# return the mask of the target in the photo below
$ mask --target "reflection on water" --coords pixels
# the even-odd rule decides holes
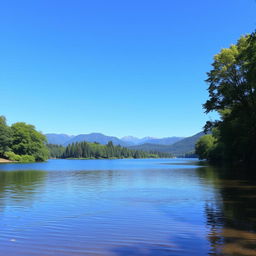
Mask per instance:
[[[24,203],[30,203],[31,200],[33,200],[35,194],[39,192],[39,187],[43,186],[45,175],[46,177],[46,172],[40,171],[25,171],[19,170],[21,171],[11,171],[13,172],[0,171],[0,212],[2,207],[6,206],[15,205],[15,206],[20,205],[20,206]]]
[[[198,173],[200,177],[203,177],[206,183],[213,186],[216,190],[216,200],[211,204],[206,204],[205,210],[207,217],[207,223],[212,231],[209,234],[209,239],[215,253],[220,251],[226,255],[242,255],[247,256],[256,255],[256,182],[255,177],[242,171],[236,170],[207,167],[198,169]]]
[[[59,256],[72,255],[171,255],[176,256],[199,255],[222,255],[227,256],[236,255],[247,256],[256,255],[256,187],[255,178],[246,176],[241,173],[225,169],[217,169],[199,164],[195,161],[180,159],[143,159],[141,160],[91,160],[87,161],[65,160],[54,160],[47,163],[31,164],[4,164],[0,166],[0,255],[15,256],[55,255]]]

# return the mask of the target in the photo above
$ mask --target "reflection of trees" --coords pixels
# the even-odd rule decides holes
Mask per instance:
[[[254,178],[244,172],[221,168],[204,167],[198,169],[198,173],[205,183],[211,184],[216,191],[215,193],[216,197],[213,201],[207,202],[205,209],[207,219],[207,223],[209,227],[209,238],[212,248],[212,255],[218,255],[218,251],[222,246],[222,252],[226,255],[240,255],[247,256],[256,255],[256,183]]]
[[[209,228],[208,238],[210,242],[211,246],[211,250],[209,254],[211,255],[215,255],[219,253],[220,248],[223,243],[223,237],[220,235],[221,231],[220,233],[223,223],[222,212],[221,212],[219,207],[214,202],[210,202],[205,205],[205,210],[207,217],[207,225]]]
[[[24,201],[31,200],[36,192],[39,186],[43,184],[45,178],[46,172],[42,171],[27,170],[23,171],[0,171],[0,206],[6,204],[14,203],[18,203]]]

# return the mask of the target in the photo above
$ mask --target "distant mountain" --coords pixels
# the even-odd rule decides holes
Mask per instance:
[[[202,132],[201,132],[189,137],[185,138],[171,145],[166,145],[147,143],[141,145],[131,146],[128,148],[146,151],[156,151],[161,152],[170,153],[177,156],[180,155],[186,154],[186,153],[194,151],[194,148],[196,143],[198,139],[204,135],[206,135]]]
[[[169,152],[170,145],[166,145],[154,144],[146,143],[144,144],[131,146],[127,147],[130,149],[146,151],[152,151],[163,152],[167,152],[165,153]]]
[[[74,137],[75,137],[75,136],[64,134],[56,134],[53,133],[49,134],[45,134],[46,137],[49,144],[56,144],[63,145],[68,141]]]
[[[114,145],[128,146],[132,144],[131,143],[125,142],[116,137],[111,136],[107,136],[103,134],[99,133],[92,133],[90,134],[81,134],[76,136],[65,143],[63,144],[66,145],[70,144],[72,143],[85,141],[88,142],[97,142],[101,144],[106,144],[110,141],[112,141]]]
[[[140,144],[139,143],[140,139],[136,137],[130,136],[124,136],[126,137],[122,137],[121,140],[125,142],[130,143],[134,145]]]
[[[203,131],[193,136],[185,138],[177,137],[169,137],[160,139],[151,137],[138,138],[130,136],[124,137],[120,139],[116,137],[112,136],[107,136],[100,133],[82,134],[75,136],[71,136],[64,134],[46,134],[47,140],[48,138],[48,143],[53,144],[59,144],[65,146],[72,143],[85,141],[90,142],[97,142],[101,144],[106,144],[110,141],[112,141],[114,145],[119,145],[133,149],[148,151],[156,151],[160,152],[171,153],[175,155],[178,155],[190,152],[194,150],[194,146],[196,142],[203,134]]]
[[[101,144],[106,144],[110,141],[112,141],[114,145],[129,146],[133,144],[131,143],[122,141],[116,137],[111,136],[107,136],[103,134],[99,133],[92,133],[90,134],[82,134],[75,136],[71,136],[64,134],[46,134],[47,139],[49,144],[57,144],[66,146],[66,145],[78,142],[86,141],[87,142],[97,142]]]
[[[173,144],[185,138],[183,137],[173,137],[159,138],[149,137],[139,138],[131,136],[128,136],[121,138],[122,141],[130,143],[134,145],[139,145],[148,143],[152,144],[169,145]]]
[[[166,137],[168,138],[154,139],[150,139],[145,142],[151,144],[167,145],[171,145],[175,143],[184,139],[184,137]]]
[[[127,142],[131,144],[136,145],[147,143],[147,141],[154,139],[157,139],[153,137],[147,137],[139,138],[131,136],[124,136],[126,137],[122,137],[121,140],[125,142]]]
[[[184,154],[191,152],[193,152],[195,149],[195,145],[199,138],[205,135],[205,133],[204,132],[200,132],[190,137],[185,138],[182,140],[177,142],[170,146],[170,152],[175,155],[179,155]]]

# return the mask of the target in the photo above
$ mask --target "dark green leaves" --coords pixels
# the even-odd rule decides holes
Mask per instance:
[[[214,136],[216,140],[213,144],[214,150],[209,149],[205,143],[203,153],[198,154],[202,157],[210,160],[223,161],[248,165],[253,165],[256,161],[256,72],[256,33],[250,35],[244,36],[239,39],[236,45],[233,45],[226,49],[222,49],[220,53],[215,56],[212,70],[207,73],[208,77],[207,82],[209,85],[208,90],[209,94],[209,98],[203,106],[207,113],[211,111],[217,111],[221,116],[221,120],[213,122],[207,122],[205,126],[206,131],[214,128],[218,131]],[[203,144],[203,140],[197,143],[199,153],[199,146]]]

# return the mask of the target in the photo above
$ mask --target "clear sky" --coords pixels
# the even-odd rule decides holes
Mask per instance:
[[[213,55],[236,41],[240,35],[252,32],[256,29],[256,0],[131,0],[127,1],[115,0],[5,0],[0,2],[0,115],[6,115],[9,124],[19,121],[35,124],[36,128],[45,133],[62,133],[73,134],[99,132],[109,135],[120,136],[130,135],[163,137],[168,136],[189,136],[200,131],[207,119],[212,117],[205,115],[201,106],[207,98],[206,72],[209,71]]]

